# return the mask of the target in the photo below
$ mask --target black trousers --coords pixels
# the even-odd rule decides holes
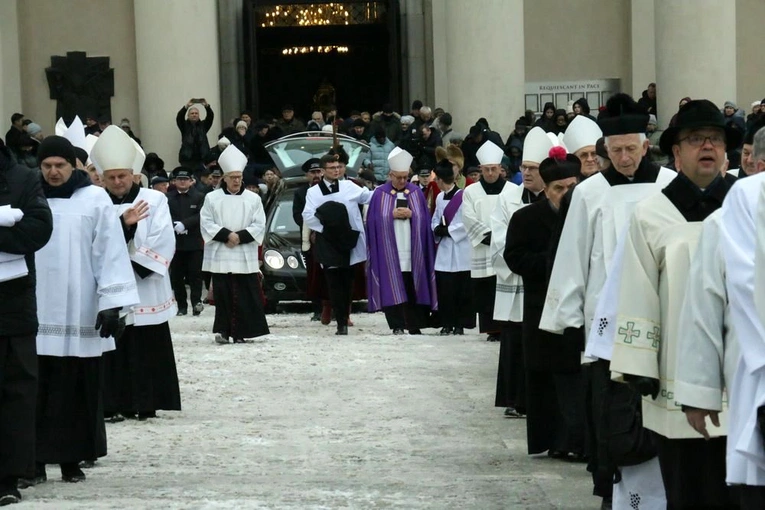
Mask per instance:
[[[572,373],[554,373],[552,376],[555,386],[560,416],[562,419],[558,429],[558,438],[560,442],[562,451],[585,454],[585,398],[583,377],[581,371]]]
[[[325,268],[324,272],[327,283],[331,305],[336,318],[338,328],[348,326],[348,316],[351,303],[351,297],[354,273],[354,267],[347,267]]]
[[[613,487],[613,478],[614,474],[605,461],[607,456],[601,436],[602,431],[604,398],[610,383],[610,362],[606,360],[599,360],[593,363],[582,365],[585,396],[585,442],[588,459],[587,470],[591,473],[593,482],[593,495],[608,498],[612,497]]]
[[[456,327],[469,328],[474,322],[475,313],[470,298],[472,291],[470,271],[456,272],[447,272],[435,271],[440,322],[441,326],[451,328]]]
[[[762,510],[765,506],[765,487],[761,486],[739,485],[731,487],[740,506],[740,510]]]
[[[526,395],[525,366],[523,354],[522,329],[522,323],[514,322],[503,322],[500,343],[495,402],[495,407],[511,407],[522,413],[526,413]]]
[[[35,423],[38,375],[38,368],[36,350],[36,338],[34,334],[20,336],[0,336],[0,480],[9,477],[26,477],[34,472],[35,450]]]
[[[196,250],[192,251],[176,251],[170,267],[170,271],[171,283],[178,306],[179,310],[188,310],[187,295],[185,286],[188,282],[190,289],[191,306],[201,302],[202,284],[202,272],[203,250]]]
[[[400,329],[417,330],[427,326],[430,310],[428,305],[418,305],[414,285],[413,277],[411,272],[402,272],[407,298],[407,302],[388,307],[383,307],[383,311],[390,329]]]
[[[655,433],[659,461],[667,499],[667,508],[671,510],[713,508],[718,509],[737,508],[732,489],[725,484],[726,470],[726,437],[707,439],[670,439]]]

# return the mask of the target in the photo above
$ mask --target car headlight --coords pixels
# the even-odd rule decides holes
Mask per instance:
[[[280,269],[284,266],[285,260],[281,253],[275,250],[267,250],[264,254],[264,260],[267,265],[274,269]]]
[[[287,259],[287,264],[290,268],[295,269],[299,268],[299,264],[298,260],[294,255],[290,255]]]

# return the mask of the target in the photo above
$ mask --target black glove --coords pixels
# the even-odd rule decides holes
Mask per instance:
[[[484,238],[481,242],[481,244],[483,244],[487,246],[490,246],[491,242],[491,232],[490,232],[486,234]]]
[[[97,316],[95,327],[99,332],[101,338],[107,338],[111,336],[116,339],[120,337],[124,331],[125,327],[125,323],[124,319],[120,319],[119,314],[120,308],[114,308],[108,310],[100,311]]]
[[[450,237],[449,231],[448,230],[448,226],[444,225],[438,225],[434,230],[434,232],[435,236],[440,237]]]
[[[660,382],[656,379],[647,377],[630,375],[625,375],[624,380],[634,388],[637,392],[643,396],[647,396],[649,395],[655,400],[658,396],[660,389]]]

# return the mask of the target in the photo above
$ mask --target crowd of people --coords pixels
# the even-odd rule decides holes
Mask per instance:
[[[383,311],[392,336],[419,335],[431,327],[444,337],[477,328],[490,341],[500,341],[495,404],[508,419],[526,419],[527,452],[585,464],[603,508],[765,508],[765,452],[761,426],[765,412],[763,297],[765,281],[757,263],[765,254],[765,172],[765,111],[741,122],[734,105],[685,98],[666,130],[657,132],[656,89],[652,83],[639,101],[619,92],[593,116],[585,99],[573,101],[568,112],[547,104],[539,119],[531,112],[518,119],[506,141],[482,117],[463,138],[451,131],[452,115],[415,102],[406,116],[386,105],[377,113],[357,112],[341,120],[336,111],[314,112],[306,126],[286,104],[281,118],[256,121],[245,111],[222,131],[214,148],[206,141],[215,113],[205,99],[190,99],[175,117],[181,134],[180,165],[168,174],[158,154],[145,154],[129,126],[101,126],[96,134],[77,119],[34,146],[35,171],[29,169],[23,116],[15,115],[6,147],[0,148],[0,175],[6,184],[0,199],[0,293],[10,305],[0,313],[0,454],[0,505],[18,502],[21,489],[46,481],[45,464],[60,464],[63,481],[78,482],[106,451],[105,420],[152,419],[158,410],[181,410],[169,320],[173,315],[203,314],[206,300],[216,306],[212,336],[217,344],[241,343],[269,333],[260,273],[266,210],[285,184],[264,146],[270,139],[305,130],[341,132],[370,143],[370,156],[357,176],[347,176],[348,155],[340,144],[301,165],[306,179],[294,192],[293,216],[301,231],[313,320],[328,326],[334,319],[338,336],[350,335],[352,301],[366,299],[368,313]]]

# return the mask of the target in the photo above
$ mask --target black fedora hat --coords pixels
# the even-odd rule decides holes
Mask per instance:
[[[724,115],[714,103],[707,99],[689,101],[678,110],[675,126],[667,128],[661,136],[659,145],[662,152],[668,155],[672,153],[672,148],[678,141],[678,134],[685,129],[718,128],[724,130],[726,137],[726,150],[738,147],[742,142],[743,134],[740,130],[726,124]]]

